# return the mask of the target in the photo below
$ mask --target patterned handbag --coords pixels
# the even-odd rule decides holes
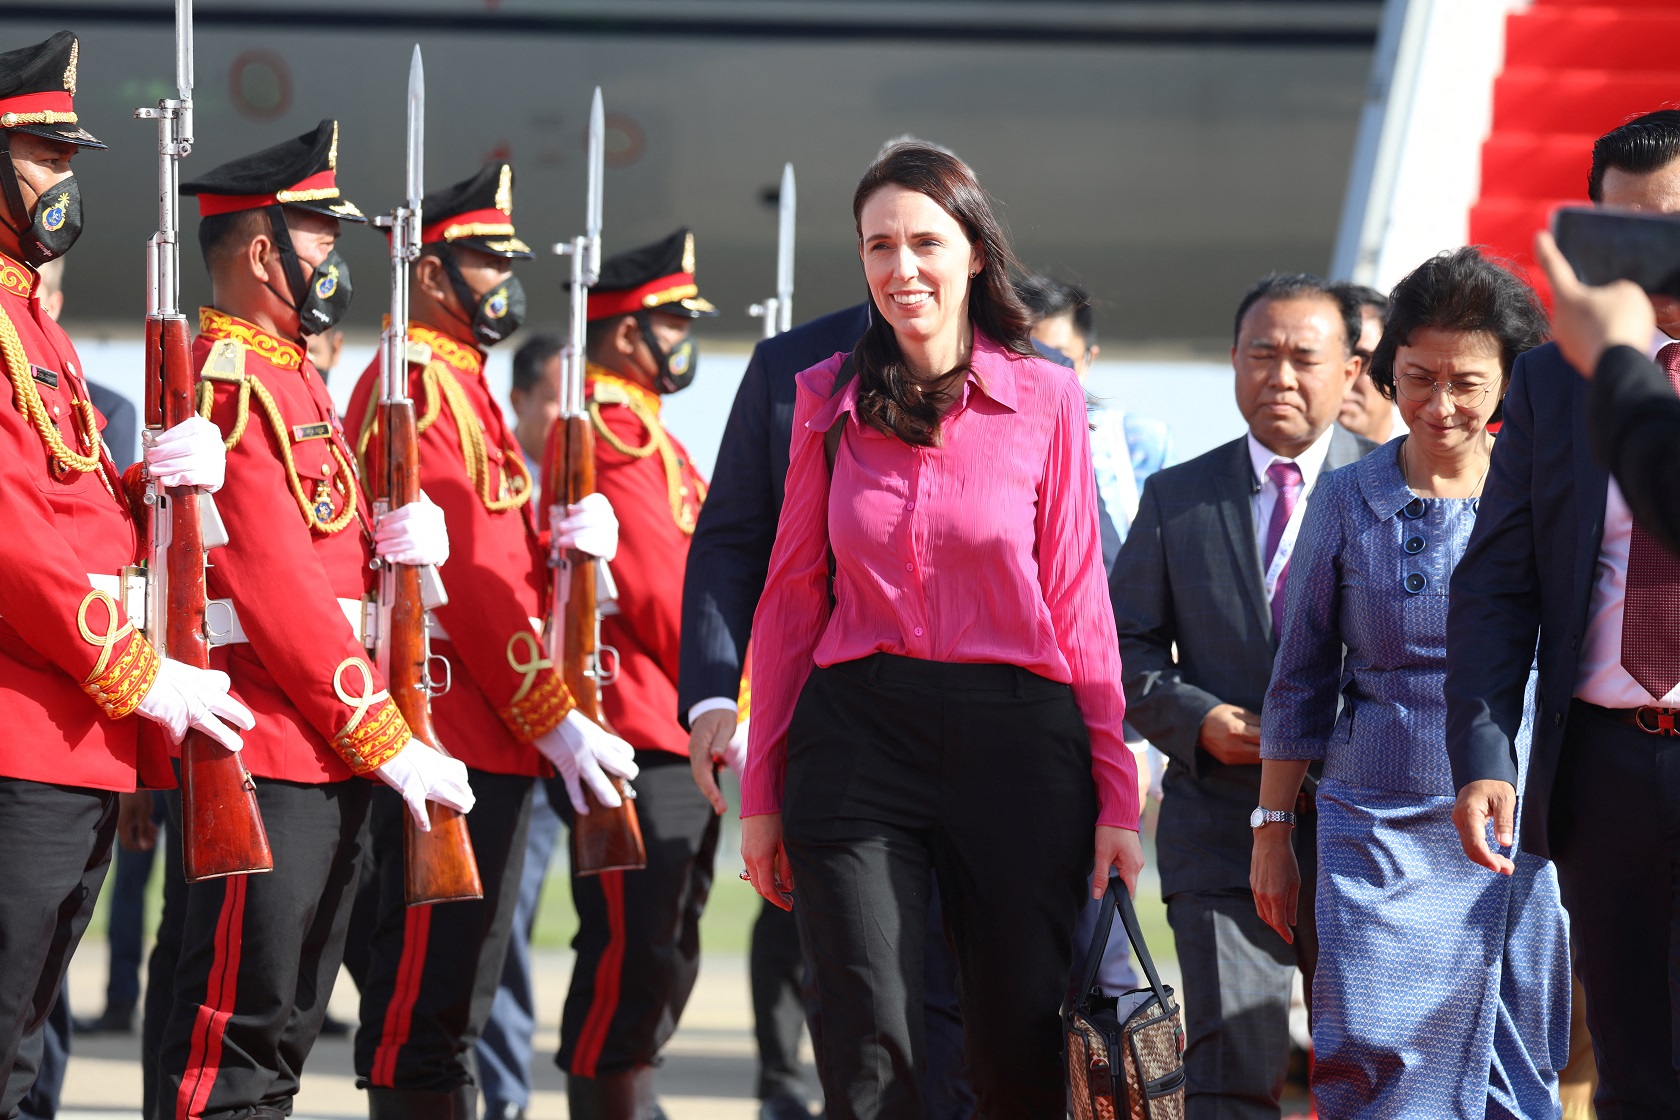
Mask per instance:
[[[1184,1120],[1186,1108],[1186,1076],[1183,1064],[1185,1037],[1172,989],[1163,985],[1141,934],[1130,895],[1117,877],[1109,883],[1107,901],[1082,969],[1079,996],[1064,1013],[1065,1049],[1069,1113],[1073,1120]],[[1094,983],[1117,909],[1129,939],[1150,985],[1115,997],[1106,996]]]

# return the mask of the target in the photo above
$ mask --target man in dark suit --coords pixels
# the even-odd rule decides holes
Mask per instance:
[[[1314,276],[1274,274],[1254,286],[1239,304],[1232,355],[1237,403],[1250,429],[1244,437],[1151,476],[1111,579],[1130,722],[1169,757],[1156,841],[1162,886],[1184,976],[1189,1118],[1278,1117],[1288,1055],[1287,1019],[1294,972],[1298,967],[1309,981],[1316,952],[1309,887],[1303,890],[1298,934],[1287,943],[1257,918],[1248,879],[1254,827],[1293,827],[1292,806],[1266,806],[1275,813],[1254,825],[1260,790],[1259,712],[1270,678],[1289,555],[1311,488],[1322,473],[1353,462],[1374,446],[1334,424],[1344,396],[1360,367],[1352,346],[1361,328],[1357,303]],[[1305,885],[1314,882],[1316,855],[1311,817],[1294,834]]]
[[[1485,841],[1489,822],[1500,847],[1512,844],[1522,770],[1514,744],[1524,713],[1524,690],[1538,640],[1539,692],[1520,817],[1523,849],[1556,861],[1563,901],[1569,913],[1600,1081],[1595,1103],[1601,1120],[1680,1116],[1675,987],[1680,949],[1673,932],[1680,917],[1680,737],[1680,559],[1661,548],[1594,454],[1589,428],[1589,386],[1552,343],[1521,356],[1515,367],[1474,533],[1452,580],[1448,625],[1447,744],[1459,793],[1454,817],[1468,856],[1494,871],[1509,871],[1510,861]],[[1664,110],[1627,122],[1595,143],[1589,191],[1596,203],[1653,212],[1680,213],[1680,111]],[[1653,296],[1655,324],[1669,338],[1680,337],[1680,302]],[[1672,382],[1680,377],[1680,346],[1668,344],[1656,356]],[[1624,346],[1605,355],[1640,358]]]

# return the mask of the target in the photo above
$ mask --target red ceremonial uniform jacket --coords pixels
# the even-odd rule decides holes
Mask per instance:
[[[441,745],[470,767],[494,773],[536,776],[552,771],[531,743],[557,725],[574,706],[561,677],[546,656],[539,619],[549,570],[536,525],[532,482],[520,448],[484,378],[482,350],[420,324],[410,323],[408,395],[416,403],[421,488],[444,512],[450,540],[450,558],[439,570],[449,602],[434,611],[433,652],[449,660],[453,687],[431,701]],[[358,455],[366,455],[376,426],[384,371],[378,355],[357,384],[346,414],[347,425],[358,432]]]
[[[618,612],[602,620],[601,642],[619,650],[618,677],[601,691],[603,712],[611,729],[638,750],[661,750],[687,757],[688,736],[676,719],[682,585],[690,541],[707,488],[685,448],[662,427],[659,396],[591,363],[587,370],[589,410],[596,437],[597,489],[610,499],[620,525],[618,553],[610,565],[618,593]],[[552,460],[552,436],[545,462]]]
[[[6,727],[0,737],[0,776],[115,791],[133,791],[139,783],[156,788],[175,785],[160,734],[139,735],[141,720],[131,715],[156,677],[159,658],[113,593],[120,570],[137,561],[138,537],[114,463],[102,447],[91,470],[54,468],[54,436],[71,456],[88,457],[103,419],[92,406],[74,348],[60,327],[40,308],[35,270],[0,254],[0,355],[9,378],[8,405],[0,408],[0,708]],[[89,575],[102,577],[106,589],[96,588]]]
[[[321,379],[300,346],[212,308],[203,308],[192,354],[200,377],[200,409],[222,430],[229,445],[225,486],[215,497],[230,543],[209,553],[208,586],[211,599],[230,599],[248,641],[213,647],[211,665],[231,673],[233,694],[255,713],[256,728],[244,734],[246,767],[257,777],[320,784],[372,771],[406,746],[411,733],[339,600],[361,600],[373,593],[378,573],[371,567],[370,508],[355,473],[354,457]],[[207,620],[212,633],[228,628],[226,614],[213,604]]]

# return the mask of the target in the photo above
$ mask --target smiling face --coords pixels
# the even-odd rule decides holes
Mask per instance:
[[[1260,299],[1245,312],[1232,354],[1237,404],[1256,439],[1274,453],[1292,458],[1304,451],[1335,421],[1349,385],[1358,373],[1359,363],[1348,345],[1340,309],[1330,296],[1309,295],[1296,298]]]
[[[1421,326],[1413,331],[1407,344],[1396,348],[1394,367],[1397,406],[1402,420],[1421,450],[1434,459],[1450,458],[1463,453],[1474,443],[1478,443],[1502,396],[1503,374],[1499,339],[1489,331],[1468,332]]]
[[[972,276],[984,265],[978,247],[971,243],[958,222],[927,195],[895,185],[886,185],[866,199],[860,213],[860,253],[868,286],[875,304],[902,342],[923,348],[960,337],[968,322],[968,299]]]

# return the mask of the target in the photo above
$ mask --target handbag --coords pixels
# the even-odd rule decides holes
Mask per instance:
[[[1102,914],[1084,962],[1078,995],[1063,1014],[1069,1115],[1075,1120],[1184,1120],[1186,1108],[1185,1036],[1172,989],[1163,985],[1143,939],[1129,892],[1117,877],[1109,883]],[[1120,914],[1126,933],[1150,985],[1112,998],[1094,984],[1116,911]]]

